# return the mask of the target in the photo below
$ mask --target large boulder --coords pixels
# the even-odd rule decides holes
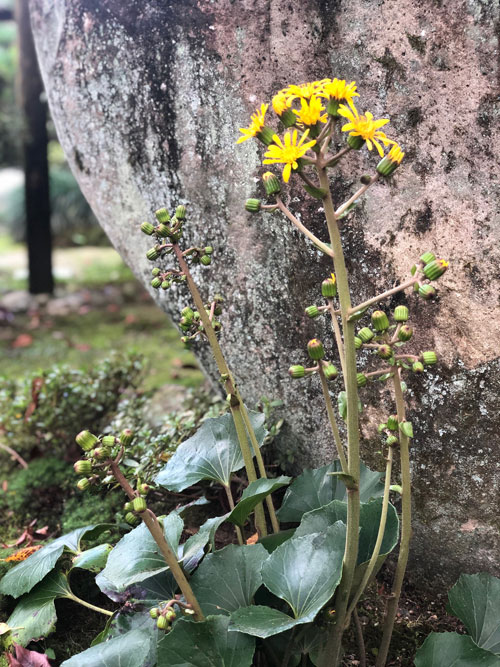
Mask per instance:
[[[432,248],[451,261],[451,269],[440,282],[440,298],[431,304],[408,298],[417,330],[416,348],[437,350],[442,363],[423,378],[411,379],[410,410],[415,429],[412,453],[415,496],[415,533],[412,552],[416,572],[448,586],[460,572],[499,571],[498,500],[499,329],[498,292],[499,242],[498,187],[499,117],[498,5],[477,0],[415,3],[318,0],[258,2],[179,0],[169,3],[158,0],[32,0],[32,19],[38,53],[52,113],[62,145],[84,193],[111,240],[141,281],[149,285],[151,266],[144,256],[149,244],[137,225],[161,205],[189,202],[188,240],[216,247],[212,268],[195,272],[205,295],[220,293],[227,299],[222,344],[250,405],[263,395],[284,400],[288,427],[281,443],[281,458],[317,465],[331,458],[333,450],[317,381],[291,381],[285,373],[290,363],[305,360],[304,346],[313,333],[328,338],[327,325],[306,320],[302,308],[318,300],[318,283],[330,270],[329,263],[279,215],[248,215],[242,202],[258,190],[254,179],[260,172],[260,149],[254,141],[235,147],[239,127],[247,125],[250,113],[274,91],[289,83],[331,76],[357,80],[363,107],[391,118],[391,134],[401,141],[407,155],[393,185],[377,184],[342,227],[355,302],[404,280],[415,257]],[[363,410],[364,457],[378,465],[377,417],[393,411],[389,390],[363,392],[363,402],[377,405]],[[374,159],[364,151],[349,158],[334,179],[337,203],[345,198]],[[159,305],[174,318],[189,299],[181,288],[153,295]],[[326,240],[325,224],[317,202],[309,201],[301,209],[313,230]],[[204,348],[197,351],[208,375],[216,381],[216,372]]]

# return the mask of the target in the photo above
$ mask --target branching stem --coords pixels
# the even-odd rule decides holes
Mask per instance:
[[[340,216],[361,196],[377,181],[379,177],[379,173],[376,173],[367,184],[363,185],[360,189],[335,211],[335,215],[338,217]]]
[[[299,219],[294,216],[285,205],[279,196],[277,199],[277,206],[296,227],[307,237],[313,242],[316,247],[320,249],[323,253],[333,258],[333,252],[331,248],[320,240],[301,223]]]
[[[342,441],[336,420],[327,382],[322,365],[320,364],[318,369],[318,373],[320,378],[328,416],[337,451],[341,464],[343,473],[348,474],[348,464],[345,455]]]
[[[350,315],[356,312],[380,301],[384,299],[408,288],[414,285],[418,280],[415,276],[405,282],[395,287],[360,304],[350,309]]]

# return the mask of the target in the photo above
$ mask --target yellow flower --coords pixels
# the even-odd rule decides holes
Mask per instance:
[[[280,116],[289,108],[287,95],[286,95],[284,90],[281,90],[273,97],[272,102],[272,106],[275,113]]]
[[[289,105],[295,98],[304,99],[310,99],[313,95],[317,95],[322,89],[325,80],[321,80],[297,85],[292,84],[283,91],[287,98]]]
[[[297,115],[299,121],[305,125],[311,126],[315,125],[318,121],[325,123],[328,117],[326,113],[322,114],[325,109],[319,98],[313,95],[308,102],[305,98],[301,98],[301,109],[297,110],[293,109],[293,113]]]
[[[373,116],[369,111],[360,116],[352,101],[349,108],[342,104],[339,106],[338,113],[349,120],[350,122],[342,126],[342,131],[349,132],[350,136],[359,136],[366,141],[368,149],[372,150],[374,144],[381,157],[383,157],[384,153],[383,149],[379,142],[381,142],[386,146],[390,144],[395,144],[395,142],[389,138],[379,129],[388,123],[390,119],[384,119],[374,120]]]
[[[263,161],[264,164],[270,164],[281,163],[285,164],[283,171],[283,180],[288,183],[292,168],[297,170],[298,164],[297,160],[303,156],[307,151],[311,147],[316,143],[314,140],[304,143],[308,136],[309,130],[304,132],[298,143],[297,142],[298,131],[294,129],[293,133],[287,132],[284,136],[284,144],[277,135],[272,136],[275,143],[270,145]]]
[[[390,161],[399,165],[404,157],[405,154],[397,143],[394,143],[387,156],[386,156]]]
[[[352,98],[359,95],[356,91],[357,85],[353,80],[351,83],[347,84],[345,80],[340,80],[336,78],[332,80],[329,79],[325,80],[323,87],[322,96],[335,99],[339,101],[343,101],[352,102]]]
[[[243,135],[237,141],[238,144],[243,142],[250,138],[254,137],[261,131],[264,126],[265,115],[269,106],[268,104],[262,104],[260,110],[257,109],[254,114],[251,115],[251,122],[248,128],[240,128],[240,131]]]

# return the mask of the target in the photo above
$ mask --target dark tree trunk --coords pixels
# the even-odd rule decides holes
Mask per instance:
[[[24,159],[26,227],[29,265],[29,291],[34,294],[41,293],[51,293],[54,287],[52,271],[52,243],[50,223],[49,179],[47,151],[48,140],[46,124],[47,116],[47,106],[45,101],[43,84],[40,74],[33,40],[27,0],[17,0],[17,16],[19,32],[19,83],[20,103],[25,121],[23,144]]]

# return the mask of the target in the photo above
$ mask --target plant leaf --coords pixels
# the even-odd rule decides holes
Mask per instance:
[[[99,643],[63,662],[60,667],[152,667],[156,662],[156,658],[152,663],[151,658],[154,653],[154,644],[156,640],[156,633],[148,628],[140,628],[131,631],[104,642]]]
[[[469,575],[462,574],[456,584],[449,592],[449,607],[452,613],[463,622],[473,639],[478,646],[500,656],[500,579],[485,573]]]
[[[333,472],[342,472],[340,461],[336,460],[330,464],[317,469],[307,469],[297,477],[287,490],[281,507],[277,513],[279,520],[286,522],[300,522],[304,513],[321,507],[335,500],[345,500],[347,493],[345,485],[334,476],[327,474]],[[366,502],[372,498],[383,495],[382,473],[374,472],[361,463],[360,474],[360,502]]]
[[[201,426],[195,434],[179,446],[174,454],[157,476],[155,482],[170,490],[179,492],[201,480],[212,480],[228,486],[231,474],[245,466],[231,413],[219,417],[205,420]],[[259,446],[263,443],[266,433],[264,426],[265,415],[261,413],[250,412],[249,415]]]
[[[255,649],[255,642],[253,638],[237,632],[228,632],[229,617],[220,616],[210,617],[203,622],[193,622],[184,618],[175,623],[171,631],[158,643],[158,664],[173,667],[250,667]]]
[[[261,569],[264,562],[269,555],[262,545],[257,544],[246,546],[229,545],[214,553],[207,555],[189,581],[205,615],[229,614],[237,609],[251,604],[253,596],[262,583]]]
[[[296,528],[292,528],[276,533],[272,533],[258,540],[258,544],[260,544],[270,553],[271,553],[282,544],[293,536],[295,532]]]
[[[413,438],[413,430],[412,423],[410,422],[404,422],[400,423],[399,428],[403,434],[410,438]]]
[[[469,636],[455,633],[431,633],[417,652],[414,663],[416,667],[500,667],[500,659],[493,654],[477,646]]]
[[[29,591],[53,569],[65,548],[75,553],[79,551],[80,543],[82,538],[94,539],[101,532],[107,528],[107,524],[95,524],[74,530],[68,534],[62,536],[35,552],[25,560],[7,572],[0,582],[0,592],[16,598]]]
[[[169,569],[146,525],[143,523],[123,537],[109,554],[105,569],[96,578],[96,582],[101,590],[110,592],[121,593],[132,584],[142,581]],[[173,513],[163,519],[164,535],[175,554],[178,552],[179,542],[183,528],[183,521],[181,517]]]
[[[105,567],[109,554],[113,548],[111,544],[102,544],[85,551],[73,558],[73,567],[77,567],[82,569],[86,569],[92,572],[98,573]]]
[[[17,605],[14,611],[7,621],[8,625],[13,628],[12,633],[13,640],[22,646],[26,646],[34,639],[46,636],[55,629],[55,624],[57,619],[54,601],[57,598],[67,597],[72,594],[66,577],[59,572],[51,572],[39,583],[35,586],[31,592],[23,597]]]
[[[251,606],[239,609],[231,614],[231,622],[230,631],[235,630],[264,639],[284,632],[304,622],[299,619],[296,619],[276,609],[270,607],[257,605]]]
[[[240,500],[234,509],[227,518],[228,521],[238,525],[243,526],[248,516],[264,498],[278,489],[289,484],[292,479],[291,477],[281,476],[274,479],[262,478],[250,483],[243,493]]]

